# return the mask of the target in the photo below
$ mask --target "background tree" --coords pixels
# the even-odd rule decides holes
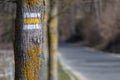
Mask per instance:
[[[49,7],[49,0],[45,0],[45,7],[44,20],[44,25],[43,32],[44,30],[44,34],[43,38],[44,36],[43,45],[43,49],[45,56],[46,62],[47,64],[48,58],[48,35],[47,33],[48,29],[47,31],[48,25],[48,21],[47,23],[49,16],[48,17]]]
[[[60,14],[58,17],[58,26],[59,34],[59,38],[63,40],[67,40],[69,38],[73,35],[75,34],[75,8],[74,10],[75,6],[74,8],[74,3],[76,0],[75,1],[71,0],[65,1],[67,0],[61,0],[60,2],[59,0],[58,9],[58,14]]]
[[[57,13],[57,9],[58,11],[57,4],[58,6],[57,0],[50,0],[49,5],[49,10],[48,17],[49,15],[48,24],[48,40],[49,54],[49,58],[48,62],[49,66],[48,64],[49,68],[48,66],[49,69],[48,80],[57,80],[57,76],[58,78],[57,73],[57,54],[58,40],[58,34],[57,25],[58,27],[57,20],[57,15],[56,17]]]

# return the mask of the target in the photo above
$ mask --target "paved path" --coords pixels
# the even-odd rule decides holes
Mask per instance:
[[[98,51],[92,50],[78,46],[74,46],[62,44],[62,45],[59,46],[59,52],[60,52],[63,59],[64,63],[72,68],[72,69],[81,74],[88,80],[120,80],[120,57],[113,55],[105,53]]]

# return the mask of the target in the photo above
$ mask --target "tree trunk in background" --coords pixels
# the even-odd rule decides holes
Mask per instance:
[[[49,56],[48,49],[48,39],[47,30],[47,26],[48,22],[47,24],[48,18],[48,8],[49,4],[48,6],[49,1],[48,3],[49,0],[44,0],[45,2],[45,8],[44,19],[44,23],[43,32],[44,30],[43,35],[44,33],[43,40],[43,52],[45,56],[46,68],[46,80],[48,80],[48,65],[47,67],[48,63],[48,54]]]
[[[58,77],[57,74],[57,52],[58,40],[58,36],[57,25],[58,27],[57,19],[57,15],[56,17],[57,13],[57,0],[50,0],[50,6],[49,13],[48,28],[48,37],[49,41],[48,39],[49,53],[49,62],[48,60],[49,65],[49,69],[48,80],[58,80],[57,77]]]
[[[43,47],[43,39],[42,41],[43,35],[43,30],[42,32],[43,24],[43,19],[44,7],[43,0],[17,0],[17,16],[16,20],[15,35],[15,67],[15,80],[45,80],[45,60],[43,52],[42,53]]]
[[[44,43],[43,48],[43,49],[45,56],[46,62],[47,64],[48,58],[48,37],[47,33],[48,21],[47,23],[49,16],[48,18],[48,14],[49,8],[48,10],[49,4],[49,0],[45,0],[45,7],[44,20],[44,29],[43,27],[44,34],[44,38],[43,45]]]

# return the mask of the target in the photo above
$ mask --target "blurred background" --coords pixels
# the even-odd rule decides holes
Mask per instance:
[[[120,14],[119,16],[120,10],[120,0],[60,0],[58,6],[58,24],[59,39],[60,41],[64,41],[65,43],[69,43],[74,45],[88,47],[103,51],[107,52],[111,52],[119,55],[120,51]],[[14,64],[13,55],[13,48],[14,32],[15,24],[16,4],[11,0],[13,2],[10,2],[7,0],[3,2],[2,0],[0,2],[0,80],[12,80],[12,75],[13,77],[14,73],[10,73],[8,72],[14,71],[13,64]],[[2,76],[7,76],[7,78],[5,77]]]
[[[0,0],[0,80],[12,80],[14,79],[13,75],[14,77],[14,63],[13,48],[13,44],[14,34],[15,20],[16,8],[16,4],[12,2],[10,2],[7,0]]]
[[[118,52],[118,54],[120,49],[119,36],[120,32],[119,23],[119,14],[120,8],[119,10],[120,2],[119,0],[75,0],[69,8],[70,9],[67,9],[65,13],[60,15],[59,18],[59,38],[71,43],[76,43],[80,45],[91,47],[98,49],[103,50],[114,52]],[[59,11],[61,10],[63,9],[59,9]]]
[[[120,47],[118,46],[120,45],[119,40],[120,29],[119,26],[120,26],[119,21],[119,14],[120,8],[119,10],[120,3],[119,5],[119,0],[83,0],[67,1],[61,0],[59,3],[59,12],[60,14],[58,15],[59,19],[58,32],[59,30],[59,39],[63,40],[67,42],[74,43],[78,43],[76,44],[80,45],[92,47],[103,50],[115,52],[119,52]],[[2,49],[6,48],[8,49],[12,48],[12,44],[14,37],[15,16],[16,12],[16,4],[11,2],[4,2],[0,4],[0,44],[0,48]]]

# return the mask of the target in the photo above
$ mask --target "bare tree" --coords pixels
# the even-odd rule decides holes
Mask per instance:
[[[49,54],[49,60],[48,61],[49,65],[48,69],[49,68],[48,80],[57,80],[57,76],[58,78],[57,73],[57,48],[58,42],[57,44],[58,39],[58,35],[57,26],[58,26],[57,21],[57,15],[56,17],[57,13],[57,3],[58,5],[57,0],[50,0],[49,5],[50,9],[49,7],[49,12],[48,17],[49,15],[48,24],[48,40]]]

